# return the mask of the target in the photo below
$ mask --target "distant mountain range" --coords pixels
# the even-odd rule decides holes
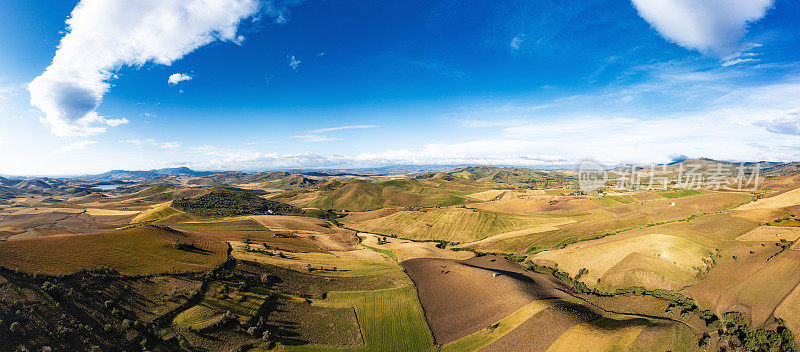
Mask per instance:
[[[121,170],[112,170],[101,174],[93,175],[88,175],[73,177],[76,179],[92,182],[138,182],[173,176],[202,176],[211,174],[214,172],[200,171],[195,171],[187,167],[180,167],[176,168],[169,168],[155,169],[143,171]]]
[[[449,171],[458,168],[463,167],[468,165],[392,165],[388,166],[365,168],[343,169],[293,169],[288,171],[293,173],[311,176],[375,176],[397,174],[401,174],[436,171]]]

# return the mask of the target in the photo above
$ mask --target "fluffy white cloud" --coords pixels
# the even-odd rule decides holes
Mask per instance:
[[[61,154],[65,153],[84,149],[92,145],[97,144],[97,142],[92,140],[83,140],[81,141],[77,141],[63,146],[53,151],[53,153],[57,154]]]
[[[217,40],[228,41],[241,41],[237,34],[237,28],[242,19],[252,16],[259,10],[259,0],[140,0],[136,1],[120,0],[82,0],[72,12],[67,22],[67,33],[62,39],[50,66],[27,86],[31,96],[30,103],[45,113],[41,120],[50,127],[52,133],[63,136],[96,134],[105,131],[106,127],[127,122],[123,119],[108,119],[97,114],[96,110],[115,76],[114,72],[122,66],[140,66],[149,62],[164,65],[169,65],[197,48]]]
[[[160,145],[160,147],[163,149],[177,149],[182,147],[182,144],[179,142],[166,142]]]
[[[184,81],[188,81],[192,79],[192,77],[186,74],[180,73],[175,73],[171,75],[170,75],[168,79],[168,84],[173,85],[175,85],[179,83]]]
[[[772,5],[774,0],[632,0],[640,15],[647,21],[664,37],[684,47],[721,56],[729,55],[736,52],[739,48],[739,41],[746,31],[747,23],[761,19]]]

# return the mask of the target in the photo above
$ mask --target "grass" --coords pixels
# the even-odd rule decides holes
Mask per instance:
[[[338,255],[329,253],[309,252],[308,253],[272,251],[275,255],[258,252],[248,252],[246,249],[248,245],[238,241],[230,241],[232,249],[231,255],[236,259],[241,259],[283,267],[298,271],[327,276],[362,276],[379,274],[402,270],[400,266],[392,263],[378,262],[342,255]],[[260,245],[252,244],[250,248],[264,248]],[[277,252],[283,253],[284,258],[280,257]],[[309,272],[309,266],[313,269]]]
[[[203,242],[165,230],[149,226],[142,226],[134,228],[106,233],[48,237],[9,241],[0,241],[0,265],[28,272],[39,272],[45,274],[58,274],[69,273],[103,266],[115,269],[126,275],[151,274],[170,272],[191,272],[208,270],[225,261],[227,256],[225,242]],[[175,249],[172,245],[177,241],[193,243],[206,251],[183,251]]]
[[[388,256],[394,260],[395,262],[399,261],[395,253],[389,250],[383,249],[378,248],[362,244],[360,244],[364,247],[371,250]]]
[[[674,190],[659,192],[657,194],[663,197],[668,199],[685,197],[690,196],[698,195],[702,194],[701,192],[696,190],[690,189],[681,189],[679,190]]]
[[[131,223],[154,222],[165,219],[171,216],[179,213],[180,212],[171,206],[171,202],[166,202],[164,203],[158,204],[147,210],[139,214],[131,220]]]
[[[411,285],[398,288],[372,291],[337,292],[330,292],[326,300],[314,302],[320,306],[337,307],[354,307],[356,312],[365,345],[348,347],[317,345],[310,344],[304,345],[289,345],[283,346],[286,351],[374,351],[379,352],[434,351],[433,338],[427,326],[423,312],[417,298],[415,288]]]
[[[607,206],[613,206],[625,204],[630,204],[638,201],[631,196],[627,195],[621,196],[605,196],[594,198],[590,198],[595,202],[602,205]]]

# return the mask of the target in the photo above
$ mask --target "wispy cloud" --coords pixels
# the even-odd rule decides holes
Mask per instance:
[[[525,40],[523,35],[518,35],[514,37],[513,37],[509,44],[509,46],[512,50],[516,50],[516,51],[520,50],[521,45],[524,41]]]
[[[179,142],[164,142],[166,143],[162,143],[160,147],[163,149],[177,149],[182,147],[182,144]]]
[[[434,60],[428,61],[411,60],[407,59],[406,62],[414,66],[440,74],[444,76],[455,78],[461,78],[466,75],[463,71],[443,62]]]
[[[792,112],[780,117],[759,121],[755,124],[762,127],[773,133],[800,136],[800,112]]]
[[[90,146],[97,144],[97,141],[91,140],[81,140],[83,141],[78,141],[65,145],[54,150],[53,153],[57,154],[61,154],[76,151],[85,149]]]
[[[312,134],[307,134],[305,135],[296,135],[291,137],[297,139],[298,139],[304,142],[323,142],[336,141],[341,140],[340,138],[336,138],[322,135]]]
[[[0,100],[8,100],[16,96],[16,94],[17,90],[13,87],[0,87]]]
[[[289,55],[287,57],[289,61],[288,65],[292,70],[297,71],[299,66],[302,61],[301,61],[294,56],[296,55]]]
[[[373,128],[380,127],[380,125],[374,124],[362,124],[358,125],[349,125],[334,127],[325,128],[306,131],[309,133],[323,133],[327,132],[344,130],[363,129]]]
[[[305,0],[270,0],[266,2],[265,7],[265,11],[271,18],[272,16],[274,22],[278,24],[285,24],[289,20],[288,16],[291,8],[302,4]]]
[[[121,143],[131,144],[139,146],[148,145],[154,145],[155,143],[155,139],[128,139],[126,140],[120,140]]]

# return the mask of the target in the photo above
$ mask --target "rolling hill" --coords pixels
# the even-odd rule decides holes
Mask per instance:
[[[386,207],[432,207],[456,205],[469,203],[474,201],[465,195],[486,189],[484,187],[468,181],[456,182],[439,179],[423,180],[414,179],[396,180],[377,182],[359,179],[347,181],[330,181],[317,186],[283,193],[276,196],[272,199],[303,207],[356,211],[365,211],[378,209]]]

